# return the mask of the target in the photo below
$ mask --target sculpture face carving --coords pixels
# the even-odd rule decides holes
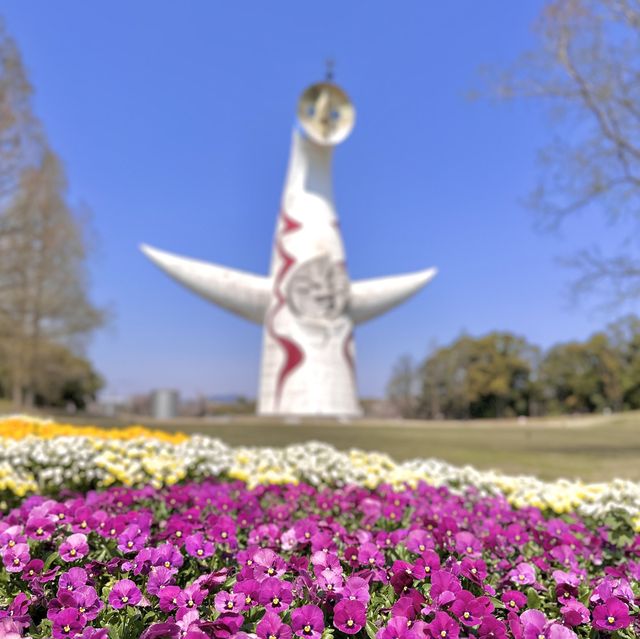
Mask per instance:
[[[301,264],[292,275],[288,285],[286,294],[287,302],[293,314],[303,319],[318,320],[332,320],[340,316],[345,310],[349,297],[349,281],[343,263],[333,261],[327,255],[311,259]]]

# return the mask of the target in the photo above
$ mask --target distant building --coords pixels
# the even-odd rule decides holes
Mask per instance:
[[[179,406],[179,394],[177,390],[171,389],[160,389],[152,392],[151,411],[152,416],[156,419],[171,419],[178,416]]]

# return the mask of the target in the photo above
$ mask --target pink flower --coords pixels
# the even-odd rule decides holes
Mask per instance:
[[[109,602],[112,607],[118,609],[128,606],[134,606],[138,604],[142,598],[141,592],[132,580],[124,579],[115,583],[108,597]]]
[[[366,609],[364,604],[358,601],[352,601],[344,599],[337,603],[334,609],[334,617],[333,622],[335,627],[346,634],[355,634],[361,630],[364,626],[366,621]]]
[[[346,599],[359,601],[366,605],[368,604],[370,598],[368,581],[360,577],[355,576],[348,578],[344,586],[340,591],[341,596]]]
[[[25,543],[16,543],[15,545],[6,547],[2,554],[3,564],[8,572],[22,572],[25,567],[30,560],[30,553],[28,545]]]
[[[86,535],[82,533],[75,533],[71,535],[60,545],[59,552],[60,557],[65,561],[72,562],[82,558],[89,552],[89,548]]]
[[[436,613],[435,618],[428,626],[429,631],[434,638],[441,639],[457,639],[459,635],[459,625],[445,612],[440,611]]]
[[[236,593],[230,593],[226,591],[220,591],[215,595],[214,602],[214,606],[217,611],[221,613],[230,613],[228,612],[237,613],[244,609],[245,605],[243,595]]]
[[[615,597],[611,597],[603,604],[596,606],[593,612],[593,626],[599,630],[611,631],[626,628],[631,624],[631,618],[629,612],[629,606]]]
[[[572,627],[586,623],[590,620],[590,614],[588,608],[578,601],[572,600],[566,603],[561,609],[564,622]]]
[[[376,639],[423,639],[424,635],[423,633],[418,633],[408,625],[408,621],[406,618],[398,616],[390,619],[386,626],[379,630],[376,635]]]
[[[185,542],[185,547],[187,552],[190,556],[202,559],[210,557],[214,554],[215,547],[213,543],[205,539],[203,533],[196,533],[186,537]]]
[[[256,627],[256,632],[259,638],[260,639],[291,639],[292,635],[291,627],[283,623],[280,617],[275,613],[267,611]]]
[[[514,584],[521,585],[530,585],[535,583],[536,579],[536,574],[534,566],[528,563],[521,563],[508,573],[508,576]]]
[[[9,618],[0,619],[0,636],[4,639],[22,639],[23,636],[22,631],[22,627]]]
[[[293,610],[291,614],[291,621],[293,630],[295,634],[306,639],[320,639],[321,635],[325,628],[323,616],[322,612],[317,605],[309,604]]]

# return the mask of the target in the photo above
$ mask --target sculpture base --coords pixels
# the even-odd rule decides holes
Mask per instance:
[[[285,418],[290,417],[308,417],[331,418],[339,419],[344,418],[355,418],[362,417],[363,413],[362,409],[358,407],[359,408],[346,412],[342,411],[338,412],[334,411],[318,410],[302,410],[298,412],[287,412],[272,410],[263,410],[258,407],[256,414],[260,416],[281,417]]]

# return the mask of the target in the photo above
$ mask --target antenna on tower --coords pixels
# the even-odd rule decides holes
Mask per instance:
[[[325,64],[326,69],[325,74],[325,82],[332,83],[334,79],[335,71],[335,60],[332,58],[327,58]]]

